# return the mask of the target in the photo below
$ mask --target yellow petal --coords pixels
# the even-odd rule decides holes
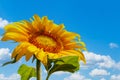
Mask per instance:
[[[66,51],[76,55],[77,56],[79,56],[79,60],[82,60],[85,64],[86,62],[85,58],[82,52],[77,50],[68,50]]]
[[[42,19],[44,19],[42,21],[44,22],[42,23],[44,26],[44,30],[50,33],[52,33],[52,30],[53,32],[55,28],[59,26],[58,25],[53,23],[53,21],[48,20],[47,22],[47,17],[43,17]]]
[[[48,24],[47,23],[44,27],[46,32],[50,32],[51,29],[54,23],[52,22],[54,21],[49,21]]]
[[[78,42],[84,47],[86,47],[86,44],[83,42]]]
[[[26,57],[26,61],[28,61],[32,56],[34,54],[40,50],[36,47],[37,46],[31,45],[27,48],[27,51],[25,55]]]
[[[67,56],[76,55],[72,53],[67,51],[61,51],[60,50],[59,55],[61,54],[63,56]]]
[[[30,25],[26,25],[26,23],[27,21],[24,20],[19,22],[14,22],[13,25],[14,26],[18,28],[19,28],[25,32],[30,32],[31,30]],[[28,22],[28,23],[29,23],[30,22]]]
[[[41,24],[41,20],[39,16],[35,14],[33,17],[36,22],[40,22]]]
[[[10,57],[15,58],[16,56],[20,51],[22,44],[19,44],[14,50],[12,53],[12,56]]]
[[[31,32],[35,32],[36,31],[33,27],[32,23],[29,22],[25,20],[22,21],[24,28],[25,28],[29,30]],[[20,26],[22,26],[21,24]]]
[[[43,16],[45,17],[42,17],[42,24],[45,25],[48,23],[48,19],[47,16]]]
[[[62,24],[58,26],[54,28],[54,30],[50,33],[56,34],[60,32],[64,27],[64,25]]]
[[[44,52],[42,49],[38,51],[35,55],[39,61],[40,60],[44,65],[47,65],[47,56],[45,52]]]
[[[25,56],[27,57],[25,58],[27,62],[33,55],[33,53],[29,53],[31,52],[27,53],[26,54]]]
[[[31,53],[33,53],[39,50],[36,46],[32,45],[28,47],[27,50]]]
[[[77,36],[79,41],[80,37],[80,35],[75,33],[69,32],[65,32],[67,33],[61,34],[62,41],[63,40],[67,40],[65,41],[70,40],[68,41],[75,39]]]
[[[22,56],[24,56],[27,50],[27,47],[30,46],[31,44],[28,43],[27,42],[23,42],[19,44],[14,50],[12,53],[12,58],[15,58],[16,57],[16,61],[18,61]],[[16,56],[17,56],[17,57]]]
[[[73,42],[68,42],[70,43],[65,43],[64,46],[65,49],[76,49],[74,48],[84,49],[84,46],[77,44],[79,43]]]
[[[7,32],[7,34],[6,32],[1,40],[3,41],[12,40],[19,42],[28,41],[28,36],[23,35],[18,33],[12,32]]]
[[[56,54],[54,53],[47,53],[48,57],[51,59],[56,59],[60,57],[56,52]]]
[[[41,20],[39,16],[35,15],[33,17],[34,20],[31,19],[33,27],[36,31],[39,31],[41,26]]]
[[[13,32],[21,34],[28,36],[27,32],[13,24],[8,24],[7,27],[6,25],[4,29],[7,31],[5,32]]]
[[[18,54],[17,52],[16,61],[17,61],[25,55],[23,54],[25,54],[23,50],[20,50]]]

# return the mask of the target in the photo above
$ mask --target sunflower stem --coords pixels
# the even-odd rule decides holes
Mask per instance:
[[[37,80],[41,80],[41,62],[38,60],[36,60],[36,68]]]
[[[49,78],[49,75],[47,75],[46,80],[50,79]]]

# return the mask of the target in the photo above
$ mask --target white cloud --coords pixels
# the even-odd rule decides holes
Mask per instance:
[[[85,78],[85,76],[81,75],[78,73],[73,73],[75,74],[70,74],[72,75],[66,78],[63,79],[65,80],[92,80],[90,79]]]
[[[8,58],[9,55],[10,57],[10,49],[8,48],[0,48],[0,60],[5,60],[3,59]]]
[[[0,74],[0,80],[21,80],[21,76],[18,74],[15,73],[9,76],[5,76],[4,74]],[[34,77],[30,78],[30,80],[37,80],[35,79],[37,78]]]
[[[58,71],[58,72],[53,73],[56,75],[60,75],[69,74],[69,72]]]
[[[110,73],[103,69],[97,69],[97,68],[93,70],[88,74],[92,76],[92,77],[97,76],[103,76],[110,75]]]
[[[30,78],[30,80],[37,80],[35,79],[37,78],[34,77]]]
[[[0,18],[0,28],[4,28],[5,25],[9,24],[9,22],[7,20]]]
[[[70,74],[70,72],[61,71],[58,71],[53,73],[55,75],[59,75]],[[42,71],[46,74],[47,74],[47,71],[45,70]]]
[[[100,80],[107,80],[105,78],[101,78]]]
[[[0,80],[20,80],[20,75],[16,74],[13,74],[7,77],[3,74],[0,74]]]
[[[88,67],[95,66],[93,67],[105,68],[109,68],[107,69],[112,68],[119,69],[120,71],[120,62],[115,62],[115,60],[113,60],[110,56],[106,55],[108,56],[104,55],[102,55],[96,54],[92,52],[84,52],[87,64],[86,65],[81,63],[81,67],[88,69]]]
[[[101,59],[103,59],[103,61],[101,60],[98,64],[99,67],[111,68],[115,65],[115,61],[109,56],[101,56]]]
[[[119,62],[115,64],[114,67],[116,69],[120,70],[120,62]]]
[[[110,80],[120,80],[120,74],[118,75],[112,75]]]
[[[109,44],[110,48],[118,48],[119,47],[118,44],[114,43],[111,43]]]
[[[10,50],[9,48],[0,48],[0,66],[3,62],[4,63],[9,60],[10,60],[10,55],[11,57]]]

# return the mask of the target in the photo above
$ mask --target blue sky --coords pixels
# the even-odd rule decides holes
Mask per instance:
[[[74,74],[66,73],[61,72],[53,74],[50,79],[51,80],[56,80],[56,78],[58,78],[57,80],[109,80],[119,80],[120,78],[120,36],[119,38],[120,32],[120,1],[118,0],[0,0],[0,35],[1,37],[4,31],[3,26],[11,22],[19,21],[24,19],[29,20],[34,14],[38,14],[40,17],[44,16],[48,16],[49,19],[54,20],[55,23],[59,24],[64,23],[65,26],[67,30],[78,33],[80,34],[82,39],[86,44],[88,51],[88,53],[84,52],[88,62],[88,64],[84,65],[81,62],[81,68],[78,72]],[[17,72],[18,67],[21,63],[25,63],[29,65],[33,65],[34,66],[35,65],[24,61],[24,57],[21,61],[15,64],[6,66],[7,67],[0,67],[0,80],[10,80],[12,75],[12,77],[18,77]],[[18,44],[14,43],[14,45],[10,42],[1,42],[0,40],[0,64],[3,62],[7,61],[7,58],[8,60],[13,49]],[[43,80],[44,80],[46,74],[44,68],[43,71]],[[20,80],[16,78],[11,80]],[[5,61],[4,56],[6,56],[6,60]],[[6,54],[3,53],[5,52]]]

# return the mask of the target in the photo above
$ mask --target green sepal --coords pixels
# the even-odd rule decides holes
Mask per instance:
[[[53,60],[55,59],[50,59],[47,57],[48,60],[47,65],[44,65],[46,70],[49,71],[52,66]]]
[[[79,70],[79,63],[78,56],[66,56],[68,57],[64,57],[56,59],[50,59],[48,60],[48,64],[46,68],[48,69],[46,69],[48,73],[48,75],[47,77],[48,79],[50,75],[55,72],[60,71],[65,71],[73,73],[78,70]],[[47,80],[47,79],[46,78],[46,80]]]
[[[9,64],[13,64],[17,62],[16,60],[16,56],[13,60],[6,62],[3,64],[1,65],[4,66],[5,66]]]
[[[32,59],[32,64],[36,58],[35,55],[34,55]]]
[[[28,66],[24,64],[23,64],[19,67],[18,72],[18,74],[22,75],[21,76],[21,80],[28,80],[32,77],[36,77],[36,69],[32,67]]]

